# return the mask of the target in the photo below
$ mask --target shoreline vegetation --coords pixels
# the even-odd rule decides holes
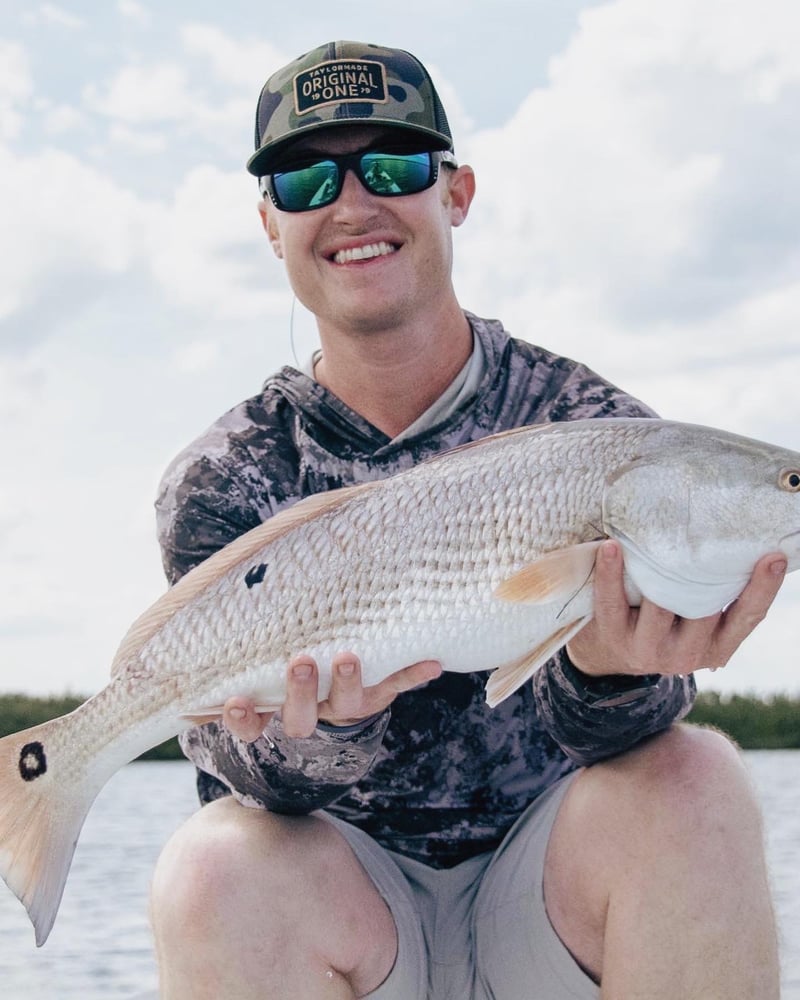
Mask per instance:
[[[697,724],[714,726],[727,734],[743,749],[800,749],[800,696],[777,694],[765,698],[750,694],[723,695],[716,691],[700,692],[687,721]],[[74,710],[87,699],[72,695],[41,697],[13,693],[0,695],[0,737],[34,726]],[[173,738],[145,753],[140,759],[149,760],[183,760],[177,738]]]

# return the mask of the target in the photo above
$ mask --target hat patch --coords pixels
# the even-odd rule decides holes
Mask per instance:
[[[386,103],[388,99],[385,67],[382,63],[366,60],[331,60],[319,64],[296,75],[294,79],[294,91],[296,114],[302,115],[324,105],[348,102]]]

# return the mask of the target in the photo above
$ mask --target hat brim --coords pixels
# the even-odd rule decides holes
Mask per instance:
[[[274,171],[275,166],[286,151],[301,138],[310,134],[343,126],[373,126],[388,127],[417,135],[424,138],[426,147],[432,150],[453,150],[452,140],[441,132],[389,118],[372,115],[361,119],[353,118],[312,122],[305,126],[297,127],[288,135],[264,145],[247,160],[246,169],[254,176],[261,177]]]

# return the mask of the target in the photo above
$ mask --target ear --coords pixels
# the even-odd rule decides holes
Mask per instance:
[[[257,207],[261,218],[262,225],[269,239],[275,254],[279,259],[283,259],[283,254],[279,230],[276,220],[274,210],[267,198],[262,198]]]
[[[454,171],[448,170],[449,180],[450,208],[451,224],[455,227],[459,226],[466,220],[472,200],[475,194],[476,185],[474,172],[470,166],[464,165],[459,167]]]

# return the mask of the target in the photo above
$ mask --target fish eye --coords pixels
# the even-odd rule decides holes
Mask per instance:
[[[779,483],[781,488],[789,492],[800,492],[800,469],[785,469],[780,472]]]

